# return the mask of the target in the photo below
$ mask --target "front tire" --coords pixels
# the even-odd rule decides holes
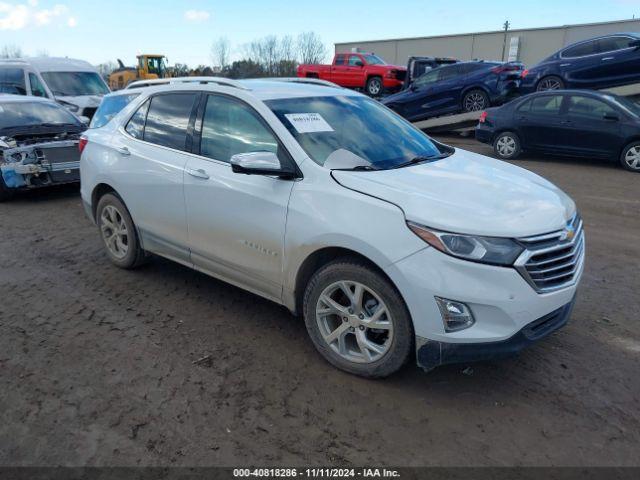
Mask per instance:
[[[623,151],[620,157],[620,162],[623,168],[633,172],[640,173],[640,142],[636,141],[626,146]]]
[[[497,157],[504,160],[511,160],[517,158],[521,152],[521,144],[518,135],[513,132],[503,132],[498,135],[494,141],[494,151]]]
[[[565,88],[565,85],[563,79],[557,76],[551,75],[553,76],[548,76],[541,79],[538,83],[536,89],[538,91],[561,90]]]
[[[490,100],[487,94],[482,90],[478,89],[474,89],[466,93],[463,99],[462,106],[464,112],[469,112],[480,111],[484,110],[490,106]]]
[[[345,258],[328,264],[315,273],[306,288],[303,303],[304,318],[308,333],[315,347],[328,362],[344,371],[367,378],[380,378],[393,374],[405,364],[412,350],[414,337],[410,315],[399,293],[386,277],[364,263],[354,259]]]
[[[367,80],[366,86],[366,91],[369,96],[373,97],[381,95],[383,91],[383,82],[381,77],[372,77]]]
[[[111,262],[120,268],[127,269],[133,269],[144,262],[145,254],[140,245],[136,228],[128,211],[121,199],[113,194],[106,194],[100,198],[96,211],[96,220],[106,252]]]

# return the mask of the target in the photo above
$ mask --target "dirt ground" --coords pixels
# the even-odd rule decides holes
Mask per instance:
[[[136,272],[120,271],[108,262],[95,229],[84,216],[76,187],[28,193],[0,206],[0,465],[338,465],[342,466],[491,465],[640,465],[640,377],[637,372],[640,358],[640,177],[603,162],[535,157],[515,162],[552,180],[572,196],[582,211],[587,233],[587,265],[571,324],[515,359],[491,363],[445,367],[426,374],[411,364],[393,378],[370,382],[333,369],[313,349],[302,322],[277,305],[160,258]],[[453,138],[443,140],[485,154],[490,150],[471,139]]]

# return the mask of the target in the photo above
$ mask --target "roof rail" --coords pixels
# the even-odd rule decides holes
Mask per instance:
[[[131,83],[124,88],[131,89],[148,87],[160,85],[167,85],[185,83],[189,83],[206,84],[210,83],[237,88],[244,90],[250,90],[236,80],[220,77],[192,76],[194,77],[175,77],[159,79],[145,80],[139,80]]]
[[[265,78],[261,80],[275,81],[293,83],[309,84],[337,88],[344,88],[336,84],[326,80],[322,80],[317,78],[301,77],[276,77],[272,78]]]

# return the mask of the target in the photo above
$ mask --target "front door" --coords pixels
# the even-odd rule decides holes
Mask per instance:
[[[568,103],[565,124],[557,131],[558,143],[562,145],[572,153],[581,156],[615,157],[625,138],[620,130],[619,122],[621,115],[613,107],[601,100],[586,96],[578,95],[573,95],[567,98]]]
[[[185,178],[185,194],[191,258],[196,268],[275,300],[280,300],[282,295],[284,239],[288,202],[294,182],[274,177],[233,173],[229,161],[234,154],[262,151],[276,152],[282,163],[292,161],[278,140],[257,112],[240,100],[221,95],[212,94],[203,98],[194,147],[194,154],[187,163]]]

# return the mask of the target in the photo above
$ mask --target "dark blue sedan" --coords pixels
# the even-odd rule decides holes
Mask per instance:
[[[523,67],[520,63],[510,63],[475,61],[469,61],[440,67],[429,71],[416,79],[407,89],[383,99],[382,103],[410,121],[418,121],[433,117],[452,113],[478,111],[503,102],[511,95],[517,92]]]
[[[640,172],[640,106],[627,98],[605,93],[585,90],[565,90],[556,92],[539,92],[518,99],[498,108],[489,109],[481,114],[480,121],[476,129],[476,140],[493,145],[496,156],[502,159],[514,159],[524,150],[561,155],[609,159],[618,162],[627,170]]]
[[[640,82],[640,35],[633,33],[623,34],[622,33],[592,39],[573,44],[561,50],[530,69],[523,72],[521,93],[569,88],[577,88],[598,89]]]

